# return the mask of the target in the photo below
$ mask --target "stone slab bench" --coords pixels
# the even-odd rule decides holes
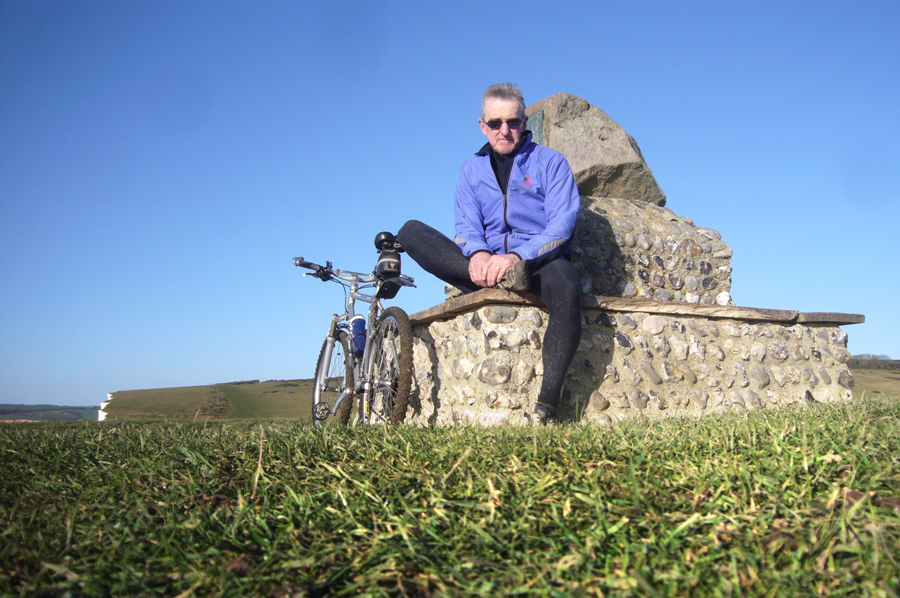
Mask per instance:
[[[711,411],[759,409],[783,404],[833,401],[852,398],[853,377],[848,367],[847,335],[839,326],[865,322],[864,315],[782,310],[582,295],[582,341],[568,373],[558,409],[562,420],[609,422],[624,418],[700,414]],[[411,420],[423,424],[477,423],[487,425],[528,425],[542,377],[541,345],[547,322],[547,311],[537,296],[496,289],[487,289],[454,298],[411,316],[414,333],[414,376]]]

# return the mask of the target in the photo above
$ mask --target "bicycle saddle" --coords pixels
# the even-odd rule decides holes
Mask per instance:
[[[390,232],[385,231],[377,234],[374,241],[374,245],[379,252],[386,250],[398,252],[404,252],[403,248],[397,240],[394,234]]]

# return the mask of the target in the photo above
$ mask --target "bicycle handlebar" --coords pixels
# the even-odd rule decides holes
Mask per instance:
[[[338,269],[334,269],[330,261],[326,261],[326,265],[323,266],[304,260],[303,256],[292,259],[295,266],[305,268],[313,271],[310,275],[318,278],[324,281],[328,281],[337,278],[349,282],[369,283],[378,280],[374,273],[366,274]],[[402,286],[413,286],[414,279],[401,274],[398,278],[410,284],[405,284],[401,283]]]

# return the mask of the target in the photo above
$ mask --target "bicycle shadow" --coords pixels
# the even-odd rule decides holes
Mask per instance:
[[[420,421],[425,413],[425,421],[430,425],[437,425],[442,405],[440,397],[441,383],[439,373],[440,366],[435,345],[435,340],[428,327],[424,326],[414,330],[413,343],[413,353],[414,373],[409,400],[409,404],[415,420]],[[431,366],[426,369],[420,366],[427,363]],[[427,355],[422,355],[423,350]]]

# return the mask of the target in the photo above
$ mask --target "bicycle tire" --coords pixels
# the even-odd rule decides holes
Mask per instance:
[[[389,307],[382,311],[373,343],[371,384],[372,402],[372,416],[378,418],[372,423],[382,423],[397,424],[402,422],[406,416],[411,388],[413,364],[412,353],[412,330],[407,313],[398,307]]]
[[[314,380],[312,407],[311,411],[313,422],[317,425],[322,425],[332,412],[335,403],[345,388],[351,387],[353,383],[353,368],[351,360],[349,335],[344,330],[339,330],[333,346],[327,372],[323,372],[328,345],[327,338],[323,343],[316,367],[316,376]],[[336,415],[339,423],[344,424],[349,422],[352,406],[352,394],[343,400]],[[328,407],[318,407],[323,405]]]

